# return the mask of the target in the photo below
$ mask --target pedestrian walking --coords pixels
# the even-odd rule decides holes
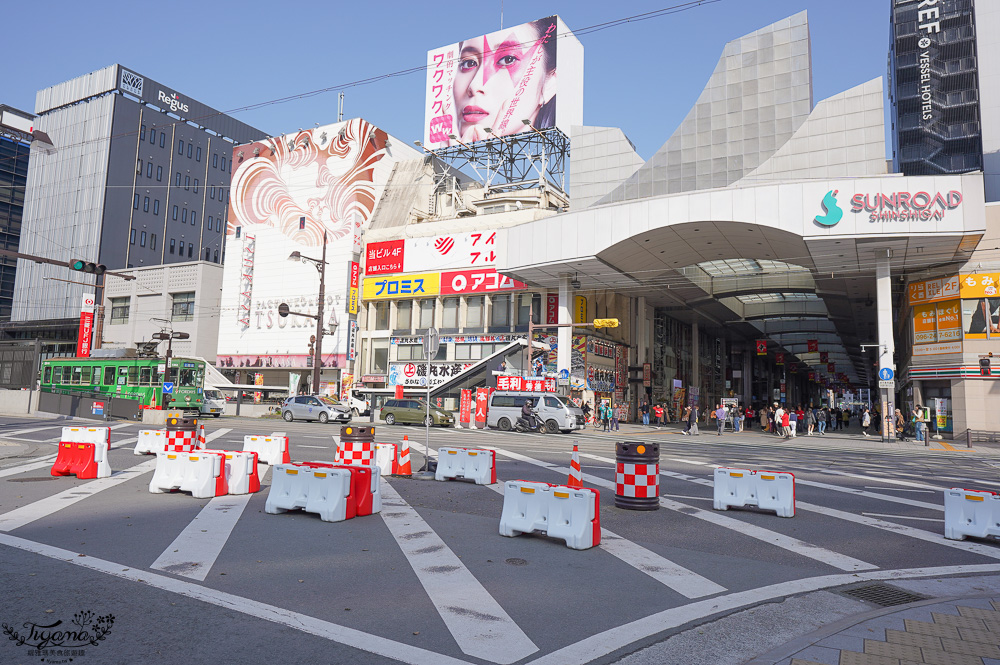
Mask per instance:
[[[717,420],[717,431],[718,437],[722,435],[726,418],[726,407],[719,403],[713,413],[713,417]]]
[[[762,432],[768,432],[769,422],[769,407],[765,407],[760,410],[760,426]]]
[[[642,416],[642,421],[644,426],[649,426],[649,405],[647,400],[643,399],[643,401],[640,408]]]
[[[897,408],[894,413],[894,427],[898,437],[901,442],[905,442],[906,438],[905,433],[906,423],[905,419],[900,410]]]
[[[663,424],[664,420],[664,409],[661,404],[657,404],[654,408],[654,412],[657,428],[659,428]]]
[[[592,423],[591,414],[592,410],[589,401],[585,401],[581,409],[584,415],[585,423]]]
[[[681,416],[681,420],[683,424],[682,434],[686,435],[690,435],[690,414],[691,410],[690,406],[685,406]]]
[[[743,414],[738,404],[735,404],[732,410],[733,425],[733,429],[734,433],[740,432],[743,419]]]
[[[916,442],[926,442],[926,426],[927,424],[924,417],[924,410],[922,406],[918,405],[913,409],[913,415],[915,426]]]
[[[698,424],[699,419],[699,415],[697,407],[691,407],[689,417],[689,433],[694,436],[699,435]]]
[[[867,437],[870,436],[868,431],[871,424],[871,415],[870,410],[866,407],[863,414],[861,418],[862,430],[863,435]]]
[[[788,421],[789,431],[792,438],[796,438],[797,434],[798,412],[793,409],[789,409],[788,414]]]
[[[612,411],[610,427],[612,431],[619,431],[619,419],[621,415],[621,404],[612,407]]]
[[[812,436],[816,425],[816,417],[814,409],[811,407],[806,410],[805,415],[805,419],[807,431],[807,436]]]

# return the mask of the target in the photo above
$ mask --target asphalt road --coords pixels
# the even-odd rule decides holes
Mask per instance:
[[[601,490],[602,546],[579,552],[545,536],[500,537],[501,487],[392,477],[383,482],[383,513],[332,524],[306,513],[264,514],[271,473],[262,476],[262,491],[251,496],[196,499],[185,493],[152,494],[147,490],[155,458],[132,454],[138,424],[118,423],[112,433],[111,478],[92,482],[48,475],[64,421],[0,417],[0,578],[6,591],[0,622],[18,632],[68,629],[79,611],[114,617],[110,631],[82,654],[49,654],[45,663],[233,662],[238,659],[327,663],[609,663],[710,618],[802,593],[872,579],[940,577],[1000,572],[1000,549],[990,541],[945,541],[942,489],[955,486],[999,490],[1000,455],[991,451],[934,451],[921,447],[883,449],[849,437],[780,441],[757,433],[683,437],[670,429],[549,435],[434,429],[430,446],[478,446],[497,450],[497,478],[565,483],[573,440],[579,442],[585,485]],[[715,465],[789,471],[796,475],[797,515],[789,520],[755,509],[712,511],[712,472]],[[332,460],[338,425],[227,418],[207,422],[210,447],[242,449],[243,435],[287,431],[293,461]],[[659,442],[661,509],[642,513],[613,507],[615,440]],[[409,435],[415,470],[423,461],[424,428],[378,426],[376,440],[397,443]],[[41,662],[29,647],[7,639],[0,647],[1,662]]]

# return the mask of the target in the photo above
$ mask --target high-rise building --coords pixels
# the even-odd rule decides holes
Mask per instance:
[[[137,268],[196,260],[221,263],[224,251],[224,231],[233,145],[259,139],[266,134],[156,81],[116,64],[37,92],[35,126],[48,134],[53,144],[48,150],[32,149],[24,211],[21,252],[61,260],[78,258],[106,265],[108,269]],[[79,315],[81,299],[95,287],[67,282],[66,268],[20,260],[14,289],[13,322],[73,319]]]
[[[0,105],[0,248],[12,251],[18,251],[21,230],[33,119],[32,115],[5,105]],[[0,321],[10,321],[15,281],[16,258],[0,257]]]

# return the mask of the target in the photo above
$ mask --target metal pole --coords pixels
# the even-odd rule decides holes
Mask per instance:
[[[430,393],[430,353],[429,348],[425,351],[426,369],[426,381],[425,428],[425,459],[423,468],[420,470],[429,470],[429,435],[430,427],[429,423]],[[427,335],[429,336],[430,331],[428,328]]]
[[[322,363],[322,346],[324,327],[324,322],[323,318],[324,312],[325,288],[325,272],[327,248],[327,233],[324,229],[323,239],[322,258],[318,266],[320,276],[319,295],[317,313],[316,341],[314,347],[313,376],[313,382],[312,391],[315,396],[319,394]]]
[[[168,339],[168,346],[165,363],[163,383],[169,382],[170,378],[170,363],[172,356],[172,340],[173,332],[171,328],[170,336]],[[167,393],[162,392],[162,383],[161,385],[162,407],[167,409],[167,400],[168,402]],[[174,394],[172,391],[170,395]]]

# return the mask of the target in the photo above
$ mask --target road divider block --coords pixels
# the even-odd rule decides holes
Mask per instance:
[[[269,514],[279,514],[295,509],[318,514],[323,521],[341,521],[353,518],[356,514],[356,506],[352,499],[352,471],[347,468],[337,468],[327,464],[308,463],[304,464],[279,464],[274,467],[271,485],[265,505],[265,512]]]
[[[443,447],[438,450],[438,462],[435,474],[435,480],[441,481],[460,478],[472,480],[477,484],[496,484],[496,472],[495,451],[491,449],[475,448],[461,448]]]
[[[716,468],[714,474],[714,485],[713,508],[717,510],[726,510],[731,507],[755,506],[764,510],[774,510],[779,517],[795,517],[795,482],[793,473],[731,468]]]
[[[90,442],[82,443],[65,441],[59,443],[57,457],[50,471],[52,476],[62,476],[75,475],[79,479],[88,479],[105,478],[111,476],[111,470],[108,460],[108,444],[103,441],[96,443]]]
[[[166,432],[166,442],[164,450],[168,452],[192,452],[195,448],[197,443],[195,430],[172,430],[168,429]]]
[[[601,540],[600,519],[600,498],[598,490],[590,488],[574,488],[567,485],[555,485],[547,483],[517,480],[504,482],[504,500],[499,529],[500,536],[512,537],[527,533],[542,533],[550,537],[563,540],[569,548],[583,550],[599,545]]]
[[[243,450],[247,452],[256,452],[260,462],[273,466],[279,464],[290,464],[289,448],[289,440],[287,436],[270,436],[248,435],[244,437]]]
[[[355,506],[354,510],[359,517],[381,512],[380,478],[381,474],[378,467],[374,465],[340,464],[325,462],[305,462],[300,465],[310,468],[337,468],[347,470],[351,473],[351,479],[350,502]]]
[[[167,435],[166,430],[139,430],[136,444],[134,450],[135,455],[155,454],[166,450]]]
[[[63,427],[60,441],[75,443],[104,443],[110,449],[110,427]]]
[[[376,444],[372,441],[367,441],[347,440],[342,436],[339,444],[337,447],[335,459],[339,464],[352,464],[369,465],[375,463],[375,448]]]
[[[226,495],[228,491],[225,464],[225,454],[220,452],[199,451],[186,453],[165,451],[157,454],[157,463],[149,487],[150,493],[163,493],[178,490],[191,493],[194,498],[208,498]]]
[[[396,444],[384,443],[376,443],[375,463],[378,467],[382,476],[397,475],[399,471],[398,449]]]
[[[944,502],[945,516],[944,535],[946,539],[963,540],[968,536],[983,538],[991,536],[1000,536],[1000,493],[990,491],[970,490],[958,488],[944,490]]]
[[[258,472],[258,456],[256,452],[249,451],[235,451],[211,449],[204,449],[199,452],[218,453],[224,456],[226,468],[226,479],[229,495],[255,493],[260,490],[260,482]]]

